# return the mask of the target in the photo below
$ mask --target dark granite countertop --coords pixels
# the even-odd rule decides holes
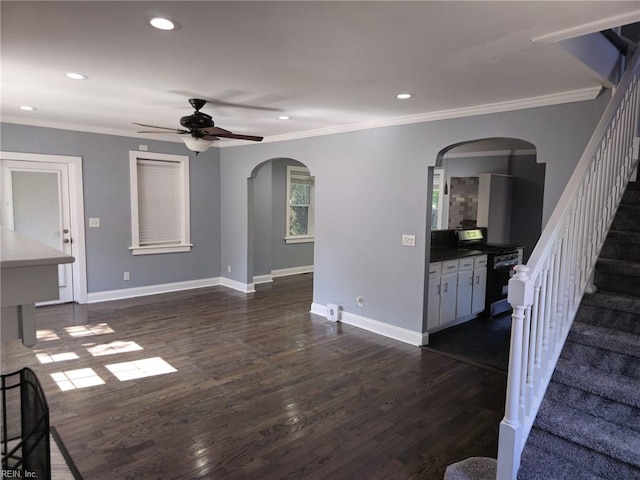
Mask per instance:
[[[486,254],[486,252],[480,250],[476,250],[451,248],[436,248],[430,250],[430,263],[442,261],[457,259],[466,257]]]

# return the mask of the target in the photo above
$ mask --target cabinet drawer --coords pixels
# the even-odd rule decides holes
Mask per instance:
[[[459,259],[459,263],[458,270],[461,271],[472,270],[474,267],[474,258],[472,257],[469,257],[465,258]]]
[[[450,260],[441,262],[442,264],[442,275],[444,275],[448,273],[456,272],[458,269],[458,265],[459,263],[457,259],[455,260]]]
[[[441,276],[442,270],[442,262],[433,262],[435,263],[430,263],[429,268],[429,278],[432,278]]]
[[[482,267],[487,265],[487,255],[483,255],[475,257],[474,258],[474,268]]]

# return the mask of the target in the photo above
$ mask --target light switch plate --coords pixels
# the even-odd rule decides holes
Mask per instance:
[[[89,218],[89,227],[92,228],[96,228],[100,227],[100,218]]]
[[[416,245],[416,236],[414,235],[403,234],[402,237],[402,245],[404,246],[408,246],[415,247]]]

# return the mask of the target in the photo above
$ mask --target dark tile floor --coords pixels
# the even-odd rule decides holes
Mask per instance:
[[[508,367],[508,361],[511,325],[511,313],[505,313],[493,318],[480,317],[470,321],[433,334],[429,336],[429,344],[426,348],[439,351],[477,363],[499,369],[506,372]]]

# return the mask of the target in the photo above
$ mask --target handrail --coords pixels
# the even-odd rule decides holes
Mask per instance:
[[[500,425],[497,476],[499,480],[516,479],[521,454],[585,291],[590,287],[595,264],[631,173],[637,166],[640,142],[638,136],[638,116],[640,93],[640,48],[630,63],[592,136],[552,214],[527,264],[515,267],[517,273],[509,282],[508,300],[513,309],[505,417]]]

